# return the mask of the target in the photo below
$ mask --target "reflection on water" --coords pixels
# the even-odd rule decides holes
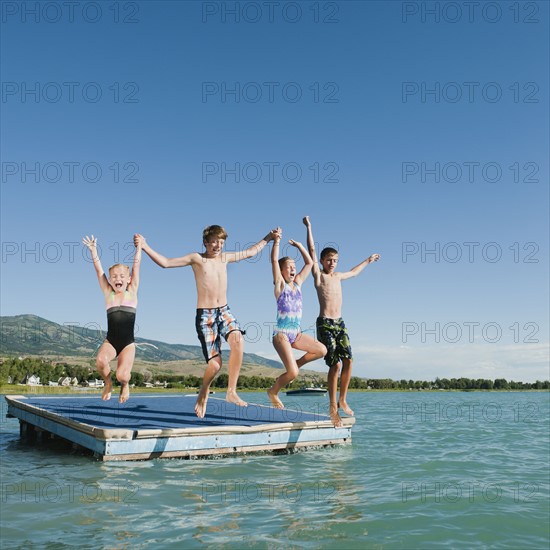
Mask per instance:
[[[357,416],[352,445],[277,455],[265,454],[194,460],[161,459],[139,462],[102,462],[55,441],[38,448],[19,441],[18,420],[5,418],[5,404],[0,426],[2,527],[2,548],[54,547],[107,548],[279,547],[304,548],[466,548],[481,544],[487,547],[548,548],[548,463],[549,401],[547,393],[351,393],[349,401]],[[286,405],[325,415],[326,399],[306,397]],[[266,406],[264,394],[247,394],[249,400]]]

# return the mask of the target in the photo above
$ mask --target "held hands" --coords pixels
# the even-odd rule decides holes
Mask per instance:
[[[136,234],[138,233],[134,234],[134,246],[137,248],[142,248],[146,243],[146,241],[144,237],[140,234]]]
[[[271,240],[272,240],[276,242],[279,242],[282,237],[282,228],[278,227],[277,227],[270,232],[268,236],[270,241]]]

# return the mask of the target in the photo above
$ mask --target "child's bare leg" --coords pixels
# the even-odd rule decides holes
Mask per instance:
[[[228,387],[226,397],[226,401],[242,406],[247,406],[247,403],[238,396],[236,389],[244,352],[244,343],[242,333],[238,330],[230,333],[227,338],[227,341],[230,347],[230,353],[228,365]]]
[[[342,420],[338,412],[338,404],[336,399],[337,391],[338,376],[340,368],[340,363],[329,367],[329,373],[328,371],[327,383],[330,403],[329,407],[329,411],[330,417],[333,422],[335,427],[342,427]]]
[[[119,403],[125,403],[129,398],[130,393],[129,390],[129,383],[131,375],[131,370],[133,366],[135,355],[135,344],[130,344],[121,351],[118,357],[118,364],[116,374],[117,379],[121,385],[121,388],[119,398]]]
[[[338,407],[342,409],[346,414],[350,416],[354,416],[354,413],[347,403],[347,393],[351,377],[352,369],[352,359],[346,358],[342,360],[342,370],[340,380],[340,393],[338,401]]]
[[[286,370],[286,372],[280,375],[276,380],[274,384],[267,392],[267,394],[273,406],[279,409],[283,409],[284,405],[279,398],[278,394],[282,388],[288,384],[298,376],[298,367],[294,358],[291,345],[286,335],[279,333],[273,337],[273,344]]]
[[[325,345],[306,334],[300,333],[292,346],[294,348],[302,351],[306,351],[306,353],[296,361],[297,367],[300,368],[304,365],[310,362],[321,358],[325,356],[327,352]]]
[[[194,410],[198,418],[203,418],[205,415],[210,386],[217,373],[218,373],[221,367],[222,363],[221,355],[217,355],[211,359],[208,363],[203,376],[203,382],[198,395]]]
[[[274,385],[274,386],[267,390],[267,394],[273,406],[274,407],[278,409],[284,409],[284,405],[278,396],[278,391],[280,390],[276,390],[275,387],[277,385],[278,379],[277,380]]]
[[[111,398],[112,388],[110,365],[110,361],[116,357],[116,351],[108,341],[106,341],[101,345],[96,358],[96,366],[98,371],[104,382],[104,388],[102,394],[102,400],[106,401]]]

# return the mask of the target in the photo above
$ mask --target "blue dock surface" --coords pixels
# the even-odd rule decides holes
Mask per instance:
[[[343,418],[343,428],[334,428],[329,416],[289,409],[280,409],[251,403],[246,407],[241,407],[213,397],[209,398],[205,417],[199,420],[194,413],[196,396],[171,395],[167,396],[134,395],[126,404],[119,404],[117,398],[103,402],[98,396],[56,397],[6,396],[8,404],[8,415],[20,419],[21,435],[48,433],[90,450],[101,460],[142,460],[156,458],[204,456],[280,450],[351,443],[351,428],[355,418]]]

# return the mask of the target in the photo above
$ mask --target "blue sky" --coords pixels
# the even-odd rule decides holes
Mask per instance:
[[[359,376],[422,379],[463,376],[531,381],[548,378],[548,153],[550,149],[548,115],[548,2],[350,2],[148,2],[83,2],[70,9],[65,2],[7,2],[2,5],[1,67],[2,243],[2,315],[33,313],[56,322],[106,327],[104,307],[91,265],[82,257],[81,236],[94,233],[100,242],[104,266],[128,259],[133,232],[142,232],[154,248],[170,257],[201,249],[202,228],[213,223],[227,227],[229,251],[257,241],[276,225],[283,226],[284,237],[306,241],[302,217],[310,214],[318,246],[334,243],[340,251],[340,270],[348,270],[376,251],[383,259],[344,284],[344,313],[355,354],[354,373]],[[195,288],[191,269],[162,270],[144,258],[138,315],[138,336],[175,343],[198,344],[194,330]],[[248,327],[246,350],[276,359],[268,327],[276,319],[268,250],[261,257],[229,267],[229,303],[240,322]],[[304,329],[313,326],[319,309],[311,278],[304,285]],[[326,370],[319,360],[311,368]]]

